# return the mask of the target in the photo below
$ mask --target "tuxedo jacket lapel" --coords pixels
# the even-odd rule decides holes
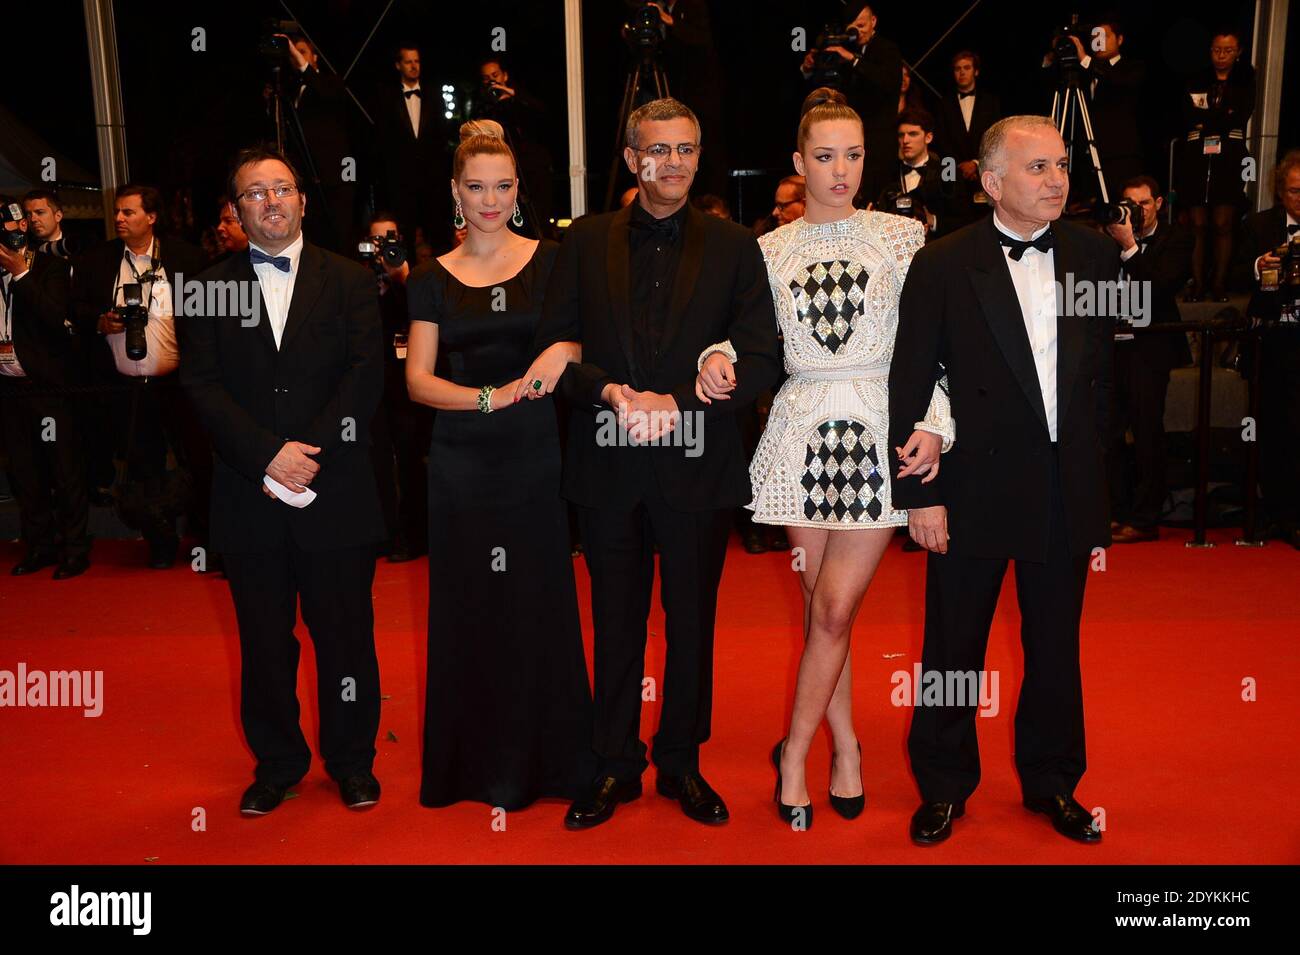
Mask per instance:
[[[974,264],[966,267],[983,314],[1004,357],[1043,426],[1047,428],[1046,411],[1021,307],[1000,245],[996,237],[992,217],[988,215],[980,225]]]
[[[1085,344],[1088,316],[1066,314],[1073,311],[1068,302],[1057,300],[1057,380],[1058,434],[1062,432],[1061,426],[1066,419]],[[1058,294],[1063,296],[1066,290],[1083,281],[1092,281],[1096,284],[1097,274],[1085,274],[1079,269],[1083,262],[1069,229],[1055,228],[1054,263]],[[1100,310],[1103,297],[1100,288],[1094,288],[1094,305]]]
[[[304,242],[298,266],[298,272],[294,280],[293,292],[285,327],[282,334],[280,351],[287,349],[297,332],[302,326],[320,294],[324,284],[326,260],[319,249],[310,243]]]
[[[256,327],[256,333],[274,353],[277,351],[266,302],[262,295],[260,283],[251,263],[249,251],[238,253],[236,273],[236,281],[243,283],[251,283],[250,287],[255,290],[257,296],[258,312],[258,321]]]
[[[630,204],[612,218],[607,240],[607,253],[606,270],[611,308],[611,320],[629,371],[637,380],[638,387],[644,387],[645,383],[641,381],[631,347],[630,310],[629,247],[629,226],[632,210]]]

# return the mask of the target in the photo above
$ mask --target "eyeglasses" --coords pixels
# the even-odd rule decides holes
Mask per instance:
[[[699,149],[699,143],[682,143],[674,147],[666,143],[655,143],[645,148],[633,147],[636,152],[644,152],[656,160],[664,160],[669,158],[675,150],[679,158],[685,161],[694,157]]]
[[[270,193],[279,199],[285,199],[294,195],[299,191],[295,185],[280,185],[270,189],[259,187],[251,188],[236,196],[236,200],[241,200],[247,198],[250,202],[259,203],[264,201]]]

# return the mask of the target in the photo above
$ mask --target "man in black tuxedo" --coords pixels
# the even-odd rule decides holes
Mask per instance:
[[[1260,417],[1258,435],[1261,459],[1261,481],[1266,509],[1274,532],[1300,551],[1300,360],[1300,323],[1280,321],[1282,292],[1261,290],[1261,270],[1277,270],[1282,262],[1275,252],[1300,234],[1300,150],[1291,150],[1282,157],[1274,171],[1274,191],[1277,203],[1273,208],[1252,214],[1245,219],[1245,241],[1237,245],[1253,290],[1246,312],[1257,323],[1263,323],[1260,340]]]
[[[125,464],[125,480],[118,485],[118,507],[127,523],[141,531],[148,545],[150,568],[162,570],[174,566],[179,544],[177,521],[187,506],[183,471],[166,469],[169,447],[183,467],[206,450],[189,407],[180,392],[176,374],[179,362],[174,316],[178,276],[195,276],[205,265],[200,251],[177,236],[161,234],[162,196],[153,186],[134,184],[120,187],[115,198],[114,228],[118,237],[95,246],[73,262],[73,320],[87,348],[91,382],[111,389],[93,404],[86,427],[100,426],[112,438]],[[144,332],[146,353],[139,361],[130,356],[123,317],[127,287],[137,284],[147,316]],[[90,444],[96,455],[112,454],[99,446],[92,430]]]
[[[678,800],[690,819],[717,824],[728,820],[726,804],[699,773],[699,748],[710,735],[714,616],[732,512],[751,497],[746,458],[735,414],[775,381],[780,366],[776,322],[761,251],[748,229],[697,210],[687,199],[699,157],[700,128],[693,113],[677,100],[659,99],[638,108],[627,121],[624,161],[639,180],[638,200],[618,212],[581,218],[570,227],[553,267],[535,345],[538,352],[558,341],[581,342],[583,363],[570,364],[560,384],[572,406],[563,476],[563,495],[576,505],[592,584],[595,637],[595,739],[599,776],[565,816],[569,828],[587,828],[607,821],[618,804],[640,797],[646,749],[638,734],[655,549],[659,551],[667,646],[660,727],[652,746],[659,793]],[[730,399],[706,406],[694,394],[699,355],[709,346],[729,339],[735,351],[736,385]]]
[[[1113,195],[1120,184],[1141,174],[1143,166],[1141,142],[1137,115],[1142,87],[1145,82],[1145,64],[1120,53],[1124,38],[1119,22],[1102,20],[1093,26],[1088,50],[1078,36],[1071,36],[1083,72],[1082,83],[1087,95],[1095,142],[1108,190]],[[1077,173],[1083,175],[1090,189],[1096,177],[1087,159],[1076,164]],[[1076,134],[1082,144],[1083,126],[1078,123]]]
[[[241,722],[257,762],[256,781],[243,796],[240,812],[256,816],[273,810],[310,767],[311,751],[301,732],[296,687],[299,646],[294,633],[298,599],[317,657],[322,757],[348,808],[364,808],[378,801],[380,789],[372,771],[380,710],[378,665],[374,646],[371,592],[377,543],[385,536],[369,453],[370,430],[383,387],[381,327],[373,278],[365,268],[303,241],[301,226],[305,203],[298,174],[277,152],[251,148],[238,156],[227,187],[250,241],[250,250],[211,267],[199,278],[207,289],[240,289],[241,308],[238,316],[186,314],[182,321],[182,381],[210,432],[215,452],[211,544],[223,557],[238,620],[241,651]]]
[[[375,95],[374,107],[380,176],[380,204],[397,215],[399,232],[414,244],[418,227],[439,252],[449,245],[451,213],[446,197],[446,188],[451,176],[447,129],[441,91],[436,88],[422,89],[420,50],[413,46],[402,46],[396,51],[395,62],[397,81],[388,80]]]
[[[8,197],[0,197],[0,218],[6,235],[22,235],[26,241],[0,242],[0,426],[7,455],[10,484],[19,505],[24,557],[10,571],[15,576],[29,574],[55,563],[54,579],[64,579],[81,574],[89,566],[88,507],[86,477],[78,419],[72,400],[58,391],[81,383],[73,342],[65,322],[69,307],[70,270],[66,259],[33,248],[32,236],[18,204]]]
[[[1159,537],[1158,525],[1167,491],[1164,414],[1171,369],[1192,363],[1187,337],[1184,333],[1135,331],[1120,321],[1115,336],[1115,405],[1111,418],[1109,466],[1112,512],[1120,525],[1111,524],[1115,544],[1155,540]],[[1141,300],[1145,302],[1146,314],[1133,318],[1149,324],[1179,323],[1182,318],[1175,298],[1191,277],[1195,235],[1158,219],[1163,200],[1158,182],[1150,176],[1139,176],[1123,184],[1121,198],[1134,203],[1140,211],[1106,229],[1120,250],[1121,268],[1128,283],[1143,286]],[[1136,462],[1136,482],[1129,467],[1125,433],[1132,429]]]
[[[957,204],[958,213],[967,223],[988,212],[989,206],[986,201],[977,202],[976,197],[981,195],[977,160],[981,138],[991,124],[1002,117],[1001,103],[995,94],[977,86],[980,69],[980,59],[977,53],[964,49],[953,56],[951,63],[956,90],[941,100],[937,113],[934,144],[930,152],[943,159],[952,158],[956,163],[959,200]]]
[[[930,484],[913,475],[894,481],[894,505],[909,509],[909,532],[928,554],[923,671],[951,686],[954,675],[982,676],[988,635],[1008,562],[1014,560],[1026,670],[1015,718],[1015,757],[1027,809],[1048,814],[1058,832],[1087,843],[1101,839],[1088,812],[1072,796],[1085,767],[1079,626],[1090,553],[1110,543],[1104,460],[1111,386],[1112,321],[1068,297],[1091,284],[1097,293],[1118,279],[1117,252],[1104,235],[1058,220],[1069,192],[1066,147],[1048,117],[1013,116],[993,124],[984,139],[980,160],[983,187],[994,202],[993,215],[922,248],[911,263],[900,301],[900,317],[889,379],[891,444],[900,449],[928,406],[940,368],[947,373],[958,440]],[[911,819],[912,840],[927,845],[946,839],[980,778],[974,704],[946,698],[941,706],[917,706],[909,735],[909,755],[924,803]],[[1063,286],[1060,309],[1053,281]]]
[[[955,180],[945,180],[940,158],[929,150],[934,134],[934,122],[929,113],[919,109],[906,109],[899,115],[897,124],[898,164],[891,182],[886,185],[875,205],[878,210],[916,217],[925,224],[927,242],[951,231],[961,222],[954,222],[957,196]]]
[[[802,75],[816,85],[822,85],[814,70],[814,58],[820,52],[834,52],[842,58],[848,78],[842,89],[850,105],[862,119],[867,153],[861,190],[866,197],[877,196],[890,180],[897,161],[896,123],[902,82],[903,61],[897,44],[877,33],[877,18],[872,7],[864,5],[848,27],[857,30],[858,46],[852,50],[835,44],[824,51],[812,50],[806,55],[801,68]]]
[[[500,123],[516,156],[524,199],[534,221],[529,222],[526,215],[523,232],[541,237],[550,237],[549,220],[553,214],[553,164],[550,150],[546,144],[548,136],[548,112],[545,104],[521,86],[517,79],[512,78],[499,56],[484,58],[479,67],[480,90],[476,98],[474,112],[475,118],[488,118]],[[440,185],[448,180],[445,175],[439,181]]]

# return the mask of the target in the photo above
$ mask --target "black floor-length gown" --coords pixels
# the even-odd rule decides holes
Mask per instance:
[[[427,693],[420,803],[434,807],[469,799],[508,809],[522,808],[540,797],[573,798],[595,773],[591,742],[592,704],[583,649],[565,506],[559,494],[561,459],[553,398],[521,401],[494,413],[438,411],[429,454],[429,603]],[[558,245],[544,240],[519,274],[488,288],[463,285],[435,259],[416,270],[408,281],[411,319],[438,323],[437,374],[464,386],[502,385],[523,375],[532,360],[531,344],[547,279]]]

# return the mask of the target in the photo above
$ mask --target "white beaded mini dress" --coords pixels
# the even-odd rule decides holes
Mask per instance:
[[[924,244],[924,227],[916,220],[880,212],[858,211],[847,219],[814,225],[801,218],[760,238],[784,346],[784,365],[789,376],[773,401],[768,421],[750,466],[753,521],[766,524],[845,528],[889,527],[907,524],[907,512],[891,507],[889,462],[888,375],[897,328],[899,298],[912,256]],[[944,378],[938,379],[925,420],[914,427],[941,435],[945,452],[956,437]]]

